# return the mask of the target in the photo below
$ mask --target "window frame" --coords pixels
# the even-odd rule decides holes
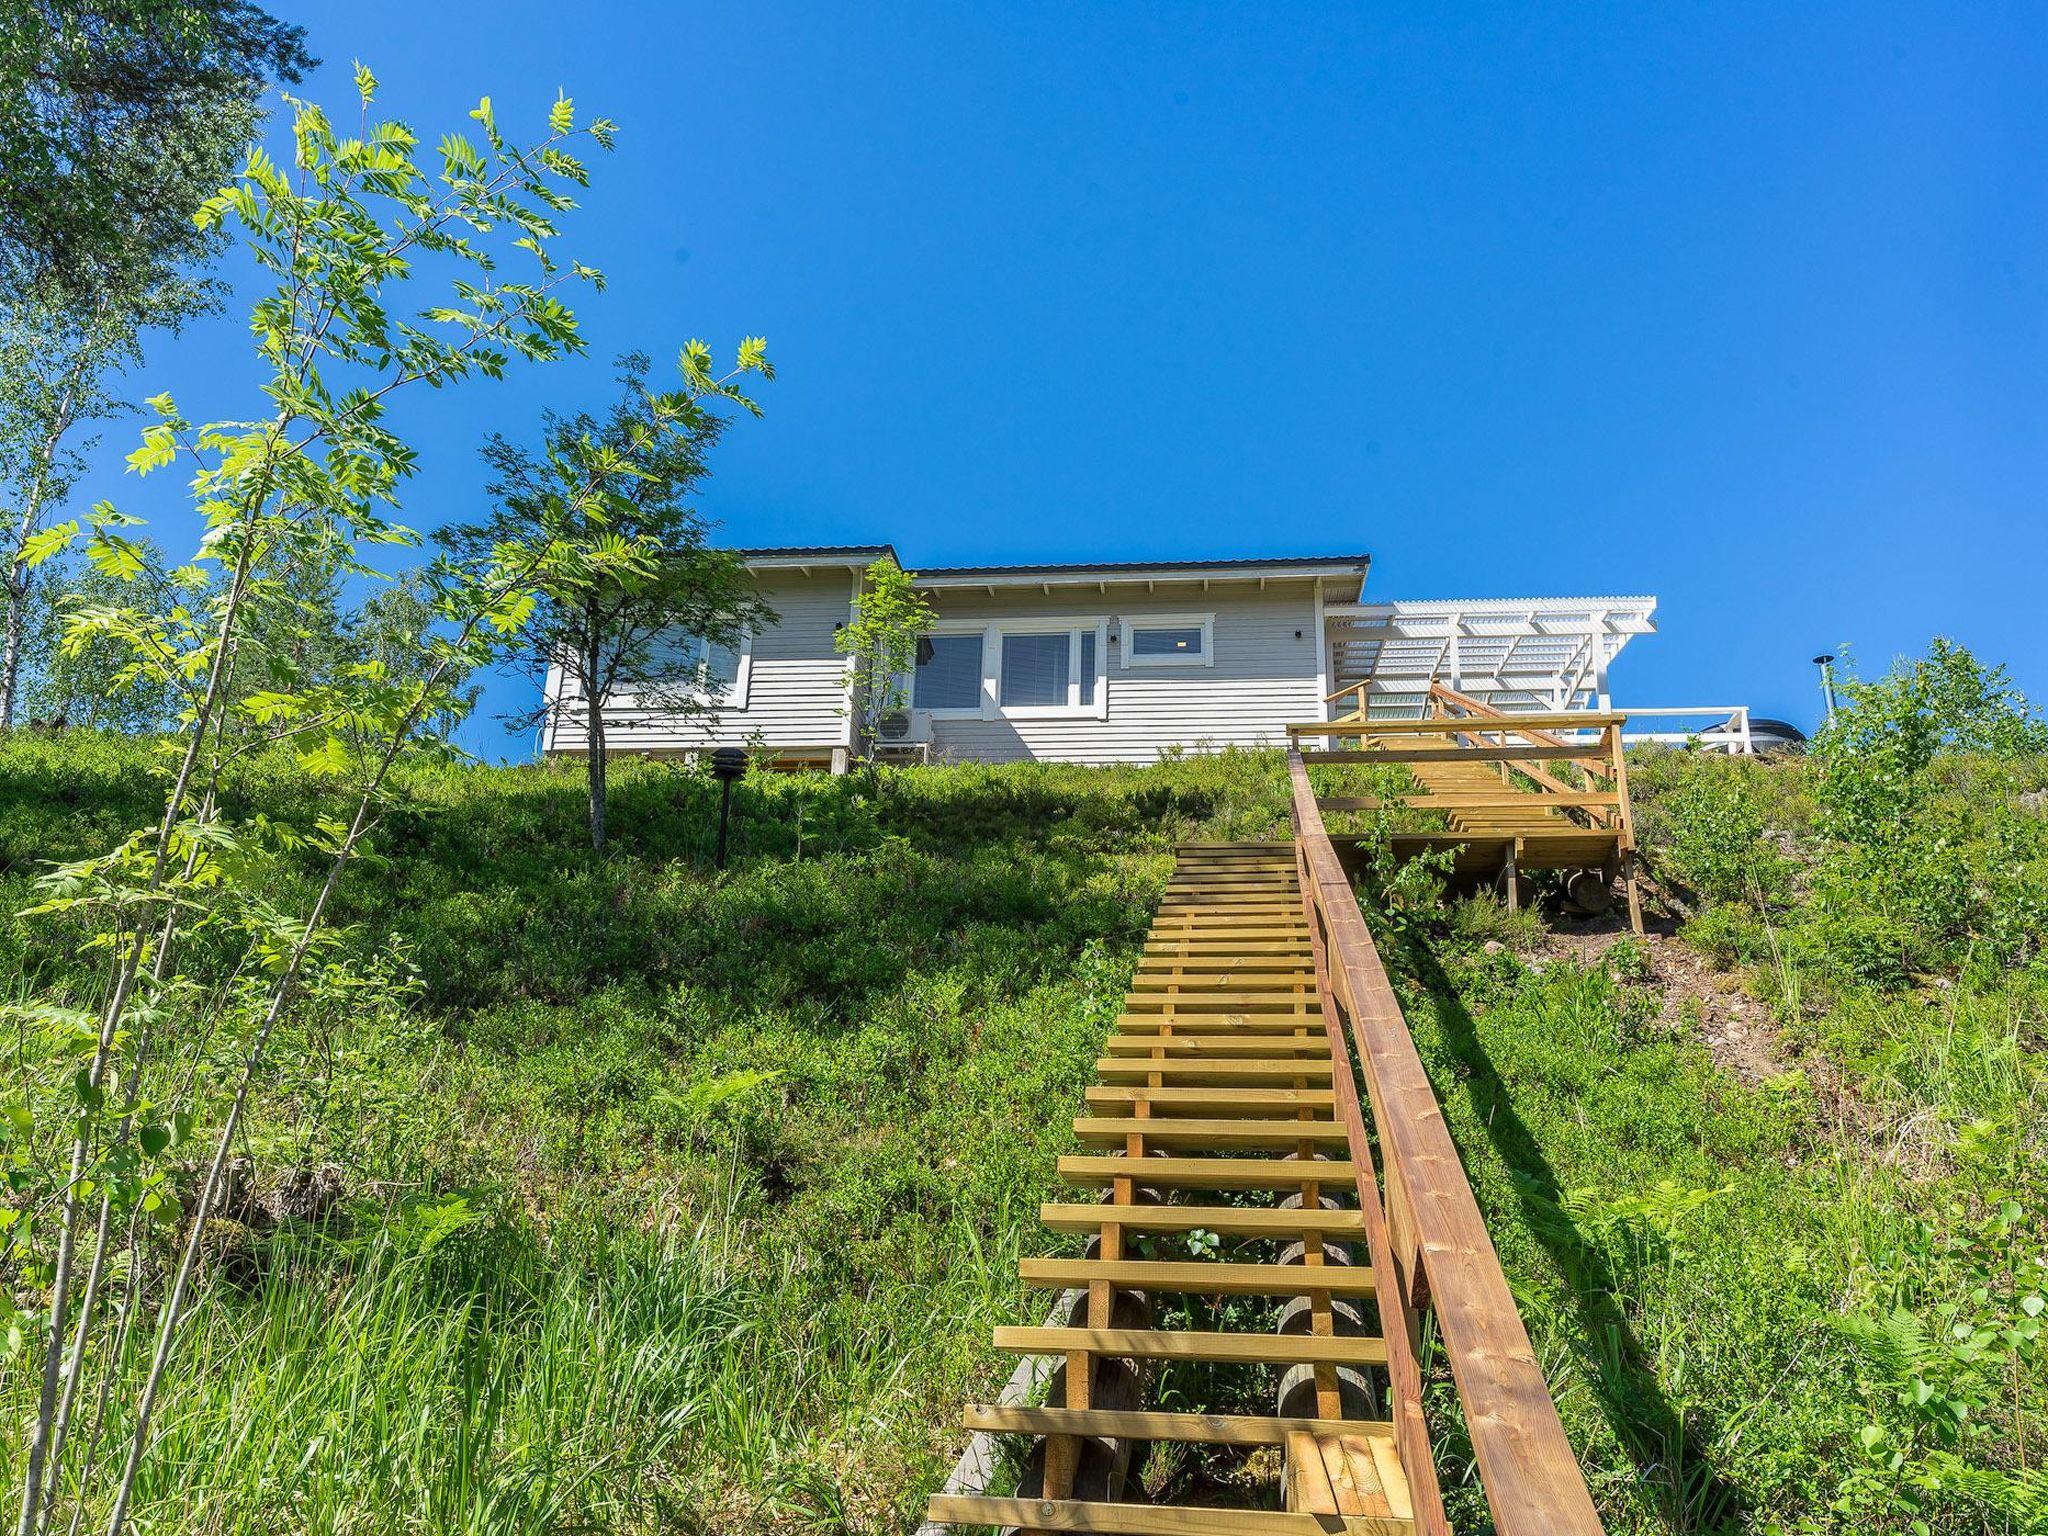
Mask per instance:
[[[1214,612],[1207,613],[1147,614],[1120,617],[1120,665],[1126,669],[1159,666],[1214,666]],[[1199,628],[1202,645],[1198,653],[1142,656],[1135,653],[1133,634],[1138,630]]]
[[[746,710],[749,696],[753,634],[751,627],[743,627],[733,648],[737,657],[733,680],[722,695],[714,695],[707,691],[700,691],[699,703],[710,708]],[[705,644],[707,660],[711,642],[701,635],[686,635],[687,639]],[[679,682],[686,674],[677,673],[661,678],[660,684]]]
[[[902,692],[907,701],[905,707],[920,709],[934,720],[986,718],[989,704],[989,639],[986,625],[956,621],[938,621],[925,632],[930,637],[978,635],[983,639],[979,674],[979,698],[975,705],[934,708],[915,705],[916,665],[914,661],[903,683]]]
[[[977,621],[964,619],[940,620],[926,632],[932,636],[975,634],[982,636],[982,672],[979,707],[928,709],[924,711],[935,721],[977,719],[986,720],[1107,719],[1109,666],[1108,661],[1109,619],[1103,616],[1077,615],[1037,618],[1025,616]],[[1003,638],[1011,634],[1066,634],[1069,644],[1067,704],[1004,707],[1000,702]],[[1093,632],[1095,653],[1090,703],[1081,703],[1081,634]],[[915,667],[906,681],[906,691],[914,696]]]

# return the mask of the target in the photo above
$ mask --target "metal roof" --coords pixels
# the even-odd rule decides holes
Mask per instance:
[[[1260,558],[1179,559],[908,568],[919,586],[941,587],[1126,582],[1165,580],[1241,580],[1356,575],[1362,583],[1370,565],[1370,555],[1362,554]],[[756,547],[737,551],[749,565],[764,567],[863,565],[884,556],[900,560],[892,544],[873,545]]]

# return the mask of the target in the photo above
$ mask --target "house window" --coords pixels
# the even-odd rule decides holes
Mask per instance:
[[[1124,665],[1128,667],[1163,665],[1213,665],[1213,615],[1175,615],[1123,620]]]
[[[1107,637],[1105,621],[1091,619],[1050,623],[1039,621],[994,621],[970,630],[954,622],[921,640],[911,691],[912,707],[958,718],[968,716],[1030,718],[1087,714],[1102,719],[1104,712],[1103,664]]]
[[[1072,679],[1072,632],[1004,634],[1002,644],[999,702],[1004,709],[1065,707],[1069,705],[1069,686]]]
[[[703,704],[744,708],[751,637],[743,635],[737,643],[727,644],[696,635],[677,635],[657,650],[647,680],[650,693],[660,694],[664,686],[671,692],[681,691]]]
[[[957,710],[979,712],[982,702],[983,653],[984,635],[978,632],[930,635],[920,643],[912,690],[912,707],[929,710]]]

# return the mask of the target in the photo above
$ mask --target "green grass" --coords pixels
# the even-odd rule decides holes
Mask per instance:
[[[1273,756],[1237,754],[1130,769],[952,767],[859,780],[750,779],[737,795],[734,868],[709,870],[714,785],[661,763],[621,766],[607,860],[581,847],[581,778],[560,769],[452,769],[413,779],[344,900],[356,952],[402,957],[380,985],[308,1013],[283,1045],[246,1145],[261,1183],[292,1167],[337,1166],[349,1201],[329,1223],[227,1226],[139,1507],[152,1531],[899,1531],[959,1452],[958,1407],[1008,1374],[987,1331],[1044,1312],[1015,1279],[1015,1257],[1055,1246],[1034,1221],[1178,840],[1281,835],[1285,781]],[[1387,951],[1481,1203],[1610,1530],[2015,1531],[2022,1523],[1950,1490],[1915,1510],[1858,1439],[1870,1424],[1910,1437],[1917,1422],[1842,1322],[2022,1281],[2040,1239],[2044,979],[2037,968],[1958,957],[1948,973],[1879,986],[1770,950],[1808,920],[1790,906],[1702,905],[1697,922],[1764,962],[1739,976],[1775,1014],[1799,1073],[1751,1088],[1719,1069],[1695,1029],[1665,1025],[1627,948],[1600,963],[1526,964],[1538,927],[1481,902],[1403,922]],[[37,861],[89,852],[148,818],[155,786],[142,748],[78,734],[0,742],[0,901],[18,907]],[[2007,1473],[2040,1462],[2042,1382],[2019,1370],[1978,1410],[1987,1432],[1963,1447],[1974,1465]],[[0,933],[0,966],[27,985],[83,980],[63,930],[13,920]],[[1713,764],[1646,762],[1644,822],[1664,840]],[[239,807],[304,816],[318,801],[286,765],[262,763],[235,787]],[[1461,1529],[1484,1528],[1441,1366],[1432,1392]],[[1969,1236],[2008,1190],[2027,1208],[1988,1272]],[[0,1374],[0,1461],[18,1466],[24,1372]],[[1754,768],[1771,806],[1807,815],[1805,768]],[[1169,1386],[1257,1399],[1259,1382],[1222,1375]],[[1152,1479],[1216,1474],[1162,1457]]]

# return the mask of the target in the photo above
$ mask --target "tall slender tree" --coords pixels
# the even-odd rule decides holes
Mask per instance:
[[[7,546],[0,548],[0,729],[12,724],[18,705],[38,535],[66,497],[92,444],[76,435],[123,409],[110,381],[140,358],[144,332],[176,327],[217,304],[216,288],[192,275],[219,247],[218,226],[194,220],[194,212],[231,172],[261,117],[261,96],[270,80],[295,81],[310,64],[300,32],[241,0],[0,0],[0,498],[5,498]]]
[[[731,381],[739,372],[774,377],[761,339],[743,342],[735,375],[713,378],[708,348],[693,340],[681,355],[682,389],[663,393],[648,388],[649,359],[637,352],[619,359],[621,397],[604,416],[547,414],[537,452],[493,435],[483,449],[497,510],[484,522],[454,526],[440,535],[454,552],[471,557],[496,546],[545,540],[566,554],[553,560],[538,583],[540,602],[522,633],[523,666],[544,687],[540,704],[519,719],[529,725],[564,702],[546,696],[546,675],[558,668],[582,713],[586,729],[589,829],[593,850],[603,852],[607,841],[607,706],[628,690],[639,701],[687,715],[716,713],[722,682],[748,627],[771,617],[734,552],[709,546],[710,524],[688,498],[708,472],[706,456],[727,422],[712,406],[723,400],[758,415],[758,406]],[[622,548],[642,551],[640,558],[619,559]]]

